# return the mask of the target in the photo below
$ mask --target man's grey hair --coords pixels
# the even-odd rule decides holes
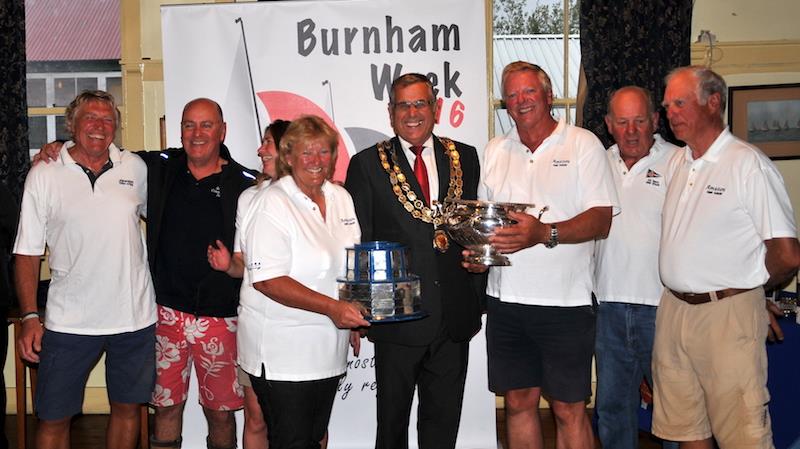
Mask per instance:
[[[665,81],[667,84],[677,75],[681,73],[688,72],[692,74],[697,81],[697,97],[699,105],[706,105],[709,97],[717,92],[720,96],[720,115],[724,116],[727,104],[727,84],[721,76],[708,67],[702,66],[687,66],[674,69],[666,76]]]
[[[436,100],[436,97],[432,83],[426,76],[419,73],[406,73],[394,80],[389,90],[389,100],[390,104],[394,105],[397,90],[414,84],[421,83],[425,84],[430,94],[431,100]]]
[[[66,130],[71,137],[74,137],[74,124],[75,116],[80,108],[89,102],[94,101],[105,103],[111,107],[114,112],[115,121],[114,125],[115,131],[118,129],[121,119],[121,115],[114,98],[110,93],[99,90],[88,90],[81,93],[73,99],[67,107],[65,113],[65,124]]]
[[[639,86],[632,85],[628,85],[612,91],[607,100],[606,109],[606,116],[611,116],[612,114],[611,105],[616,95],[625,92],[636,92],[643,96],[645,100],[648,115],[652,115],[656,111],[655,106],[651,92],[647,89]]]

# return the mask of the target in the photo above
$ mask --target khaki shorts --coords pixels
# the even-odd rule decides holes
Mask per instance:
[[[677,298],[666,288],[657,313],[653,360],[654,406],[652,432],[660,438],[676,441],[697,441],[714,436],[722,448],[773,448],[770,417],[768,410],[769,394],[767,388],[767,360],[765,342],[768,329],[768,318],[765,306],[763,289],[758,288],[735,296],[699,305],[691,305]]]

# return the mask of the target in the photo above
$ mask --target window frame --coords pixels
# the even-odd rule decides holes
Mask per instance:
[[[567,123],[575,123],[578,115],[577,110],[578,101],[577,93],[570,92],[569,75],[570,37],[575,36],[569,33],[570,29],[569,25],[570,13],[570,0],[561,0],[563,13],[562,20],[562,37],[564,57],[563,60],[563,97],[554,97],[552,105],[553,109],[559,108],[564,110],[564,117]],[[487,44],[489,60],[487,65],[487,69],[490,77],[495,73],[493,65],[494,61],[494,57],[491,53],[493,47],[494,37],[493,27],[494,21],[493,10],[494,0],[486,0],[489,17],[487,17],[487,23],[490,30],[489,35],[490,39]],[[490,90],[490,98],[491,112],[489,120],[490,138],[496,137],[495,121],[498,111],[507,109],[503,106],[502,98],[494,98],[494,92]],[[490,79],[489,85],[493,86],[493,81]]]
[[[27,107],[27,114],[29,118],[46,116],[46,141],[49,142],[56,140],[58,131],[56,123],[56,117],[65,115],[66,110],[66,106],[55,106],[55,80],[58,78],[92,78],[97,80],[97,89],[102,90],[107,90],[108,78],[119,78],[122,83],[122,71],[68,71],[46,72],[26,72],[26,80],[37,79],[45,79],[45,104],[50,106]],[[31,157],[36,154],[39,150],[38,148],[29,148],[29,152]],[[120,113],[124,115],[124,105],[118,105]],[[118,133],[121,132],[121,128],[122,122],[119,125]]]

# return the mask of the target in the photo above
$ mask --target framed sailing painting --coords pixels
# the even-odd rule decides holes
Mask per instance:
[[[800,84],[741,86],[729,88],[728,124],[732,133],[758,147],[769,157],[775,159],[800,158]]]

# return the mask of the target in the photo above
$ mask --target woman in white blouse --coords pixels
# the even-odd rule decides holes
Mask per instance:
[[[278,163],[278,180],[255,196],[244,220],[246,270],[254,289],[242,292],[238,330],[240,367],[248,373],[267,420],[270,449],[316,449],[326,430],[339,380],[345,373],[347,344],[349,338],[357,351],[358,334],[349,330],[370,325],[362,316],[360,309],[352,304],[338,301],[336,279],[342,272],[346,248],[360,241],[360,232],[351,197],[344,188],[330,182],[337,156],[338,136],[319,116],[304,116],[293,121],[281,140]]]
[[[256,184],[241,193],[238,200],[236,218],[236,233],[232,255],[222,242],[218,240],[215,247],[209,245],[208,252],[208,262],[214,269],[228,273],[231,277],[244,278],[241,289],[245,291],[253,288],[244,269],[242,250],[243,246],[243,240],[242,225],[246,214],[255,195],[260,191],[267,188],[277,177],[276,165],[280,140],[291,122],[279,119],[274,121],[266,127],[261,144],[257,150],[257,154],[262,163],[262,169]],[[244,428],[242,439],[244,449],[267,449],[267,427],[262,411],[250,382],[249,375],[242,369],[238,367],[238,380],[244,391]]]

